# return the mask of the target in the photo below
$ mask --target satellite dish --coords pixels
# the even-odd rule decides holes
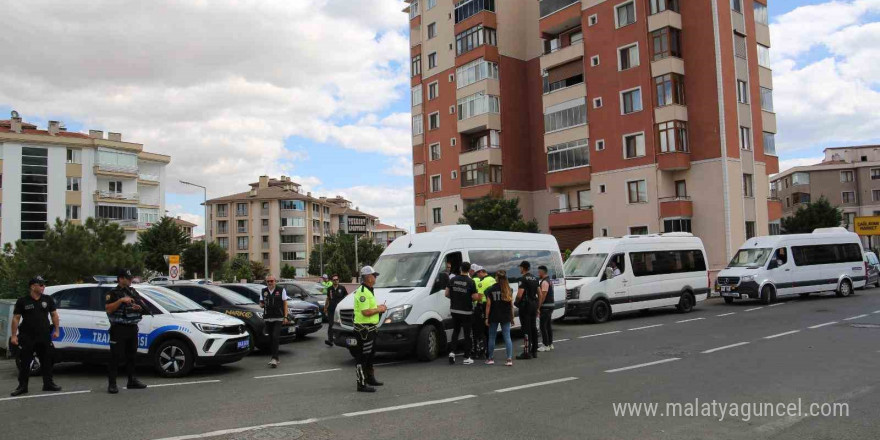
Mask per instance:
[[[19,113],[17,111],[13,110],[11,112],[11,118],[16,119],[20,117]]]

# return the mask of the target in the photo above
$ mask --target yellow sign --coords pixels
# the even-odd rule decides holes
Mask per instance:
[[[169,255],[169,263],[170,265],[174,265],[179,264],[180,260],[180,256],[178,255]]]
[[[855,217],[854,222],[854,230],[858,235],[867,236],[880,235],[880,216],[873,216],[869,217]]]

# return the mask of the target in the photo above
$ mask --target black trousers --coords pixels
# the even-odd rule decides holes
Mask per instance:
[[[457,351],[459,331],[464,331],[464,341],[465,347],[464,352],[465,358],[471,358],[471,349],[472,343],[471,339],[472,321],[472,316],[463,314],[452,313],[453,329],[449,347],[449,353],[454,353]]]
[[[18,378],[19,386],[27,389],[30,373],[30,366],[36,354],[40,362],[44,385],[52,383],[53,357],[53,351],[54,347],[51,341],[48,337],[38,338],[30,338],[19,334],[19,352],[20,368]]]
[[[474,356],[486,355],[488,327],[486,326],[485,305],[484,303],[478,303],[474,310],[472,317],[472,352]]]
[[[544,347],[552,345],[553,341],[552,318],[553,308],[546,307],[542,307],[540,311],[540,331]]]
[[[527,305],[519,309],[519,314],[524,336],[528,338],[528,352],[531,354],[537,354],[538,342],[537,311],[537,307],[533,305],[531,306]]]
[[[270,350],[272,359],[278,360],[279,352],[279,345],[280,335],[283,323],[282,321],[265,321],[266,331],[269,337]]]
[[[357,385],[365,387],[367,379],[375,380],[375,376],[373,362],[375,351],[375,347],[374,343],[377,332],[377,325],[369,324],[355,324],[354,329],[355,337],[357,341],[357,347],[355,348]]]
[[[328,321],[327,340],[332,342],[333,340],[333,329],[334,323],[335,309],[328,309]]]
[[[129,381],[134,378],[134,374],[138,341],[138,325],[132,325],[112,324],[109,331],[110,339],[111,359],[108,368],[108,379],[110,384],[116,384],[118,364],[123,360],[126,365],[126,371]]]

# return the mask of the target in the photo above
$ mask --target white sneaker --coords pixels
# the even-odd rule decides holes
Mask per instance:
[[[463,361],[463,365],[470,365],[474,363],[473,359],[469,358],[467,358]]]
[[[271,359],[268,364],[269,366],[273,368],[277,367],[278,363],[279,362],[275,359]]]
[[[550,348],[550,352],[551,351],[555,350],[555,347],[552,343],[549,348]]]
[[[450,353],[449,356],[449,362],[450,364],[454,364],[455,362],[455,355],[454,353]]]
[[[537,351],[542,352],[546,352],[550,351],[552,346],[540,346]]]

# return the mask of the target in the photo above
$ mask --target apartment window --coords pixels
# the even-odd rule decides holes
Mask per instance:
[[[411,76],[416,76],[421,75],[421,55],[419,54],[412,57],[411,64]]]
[[[429,145],[430,155],[430,160],[433,161],[439,160],[441,157],[441,150],[439,142],[434,144]]]
[[[756,236],[756,231],[755,222],[753,221],[746,221],[745,223],[746,237],[747,240],[752,238]]]
[[[411,96],[412,106],[416,106],[422,104],[422,88],[421,84],[411,88]]]
[[[790,202],[790,198],[788,197],[785,198],[785,203],[786,207],[790,207],[791,206]]]
[[[589,16],[588,21],[588,26],[593,26],[597,24],[598,22],[598,16],[597,14],[593,14]]]
[[[68,148],[67,151],[67,163],[74,164],[81,164],[81,159],[82,151],[78,149],[74,149]]]
[[[545,129],[545,133],[548,133],[586,124],[587,120],[585,98],[579,98],[552,106],[547,108],[544,115]]]
[[[600,64],[600,60],[599,55],[594,55],[596,56],[592,56],[590,60],[591,62],[591,66],[593,66],[594,67],[599,65]]]
[[[462,98],[457,101],[457,106],[458,120],[463,120],[475,116],[487,113],[499,113],[500,109],[500,102],[498,96],[490,95],[486,95],[483,91],[475,94]]]
[[[438,224],[442,223],[441,212],[441,208],[437,207],[432,209],[433,221],[434,224]]]
[[[657,61],[671,56],[681,58],[681,51],[680,30],[670,27],[665,27],[651,33],[652,49],[652,60]]]
[[[601,231],[601,236],[606,237],[608,236],[608,229],[606,228],[602,228]]]
[[[741,149],[746,150],[752,150],[751,141],[751,135],[749,127],[740,127],[740,145]]]
[[[738,33],[734,33],[735,55],[740,58],[747,58],[746,51],[746,37],[743,35]]]
[[[773,102],[772,89],[762,87],[760,88],[761,98],[761,106],[762,110],[765,110],[770,112],[774,112]]]
[[[281,217],[281,227],[295,227],[302,228],[306,227],[305,218],[301,217]]]
[[[467,152],[491,148],[500,148],[500,132],[497,130],[489,130],[488,133],[480,136],[468,138],[468,144],[463,152]]]
[[[429,130],[434,130],[439,128],[440,122],[439,116],[439,112],[436,112],[429,114]]]
[[[770,56],[770,48],[764,45],[758,44],[757,46],[758,60],[758,64],[769,69],[771,67]]]
[[[600,184],[599,187],[599,193],[602,194],[606,193],[606,185],[604,184]]]
[[[744,197],[754,197],[753,178],[752,174],[743,174],[743,191]]]
[[[419,15],[420,11],[419,10],[419,4],[417,0],[416,0],[411,3],[410,8],[409,18],[412,19]]]
[[[458,178],[458,171],[456,170],[452,170],[450,173],[450,179],[453,180],[457,180]]]
[[[799,173],[792,173],[791,179],[792,185],[806,185],[810,184],[810,173],[801,172]],[[786,188],[788,188],[788,181],[786,181]]]
[[[632,204],[633,203],[647,203],[647,189],[646,180],[639,180],[635,181],[627,182],[628,194],[628,202]]]
[[[433,52],[428,55],[428,65],[429,69],[432,69],[437,67],[437,57],[436,52]]]
[[[605,141],[600,139],[601,140],[596,140],[595,145],[596,152],[597,151],[601,151],[605,149]]]
[[[229,242],[227,237],[218,237],[216,240],[218,244],[222,249],[227,250],[229,247]]]
[[[676,120],[663,123],[657,124],[657,137],[661,152],[689,152],[687,122]]]
[[[247,220],[237,220],[237,232],[240,233],[245,233],[248,231],[247,228]]]
[[[482,80],[489,78],[498,79],[498,67],[497,63],[486,61],[481,57],[464,65],[456,69],[457,83],[457,88],[461,88]]]
[[[456,2],[455,11],[455,22],[456,24],[484,10],[495,12],[495,0],[463,0]]]
[[[556,51],[560,49],[561,41],[559,37],[547,40],[544,40],[544,54],[549,54]]]
[[[80,213],[81,205],[66,205],[66,218],[69,220],[80,220]]]
[[[639,88],[620,92],[622,114],[628,114],[641,111],[642,107],[641,89]]]
[[[587,138],[573,141],[547,147],[548,172],[551,172],[585,166],[589,166],[589,146]]]
[[[655,82],[657,101],[656,106],[661,107],[674,104],[685,105],[684,82],[684,76],[676,73],[671,73],[654,78]]]
[[[305,203],[300,200],[280,200],[279,205],[281,210],[290,210],[305,211]]]
[[[686,181],[684,180],[677,180],[679,181],[675,181],[675,194],[676,198],[682,198],[687,197]]]
[[[811,199],[811,198],[810,194],[806,193],[793,193],[792,196],[792,200],[793,204],[810,203]]]
[[[436,23],[430,23],[427,27],[427,37],[428,39],[432,39],[437,36],[436,35]]]
[[[66,190],[69,191],[80,191],[81,189],[81,178],[79,177],[67,177],[67,183]]]
[[[618,62],[618,70],[620,71],[630,69],[639,65],[638,43],[617,49],[619,53]]]
[[[768,234],[771,235],[781,235],[781,226],[779,222],[778,221],[776,222],[772,222],[768,224]]]
[[[623,137],[624,153],[624,158],[629,159],[645,156],[645,149],[644,134],[642,133],[626,135]]]
[[[668,10],[676,12],[679,12],[679,0],[649,0],[650,8],[650,14],[656,14]]]
[[[844,213],[843,214],[843,226],[852,231],[853,230],[856,213],[852,212],[846,212]]]
[[[282,244],[301,244],[306,242],[306,235],[281,235],[280,240]]]
[[[455,147],[457,143],[457,142],[456,138],[452,137],[454,138],[450,138],[450,145],[451,147]]]
[[[647,226],[636,226],[634,227],[629,227],[630,235],[648,235],[649,231]]]
[[[735,11],[741,13],[742,13],[742,0],[731,0],[731,8]]]
[[[737,80],[737,99],[739,103],[748,104],[749,100],[748,85],[746,81],[741,80]]]
[[[768,132],[762,132],[763,136],[763,142],[764,154],[771,155],[776,155],[775,142],[775,134]]]
[[[635,1],[631,1],[615,6],[615,17],[617,26],[615,27],[620,28],[626,26],[630,24],[635,23],[636,19],[635,10]]]
[[[502,170],[501,166],[495,165],[490,166],[487,161],[480,162],[464,165],[460,167],[461,183],[462,188],[490,183],[502,183]]]
[[[456,35],[456,54],[461,55],[485,44],[496,46],[497,44],[496,33],[495,29],[485,28],[481,25],[477,25]]]
[[[841,171],[840,174],[840,182],[853,182],[854,180],[854,172],[852,171]]]
[[[438,173],[438,175],[435,175],[431,176],[431,192],[437,192],[441,191],[441,177]]]
[[[543,86],[543,94],[551,93],[557,90],[584,83],[584,77],[582,71],[569,77],[552,82],[551,83],[549,74],[545,74],[542,78]]]
[[[228,205],[223,204],[225,205],[217,205],[217,216],[220,217],[226,217],[228,214]]]
[[[880,201],[880,190],[875,190],[872,190],[872,201]]]
[[[876,180],[880,179],[880,168],[871,168],[870,171],[871,180]]]
[[[767,6],[756,1],[753,1],[754,16],[756,23],[767,25],[769,24],[769,18],[768,13]]]
[[[664,232],[668,233],[671,232],[692,232],[691,227],[691,219],[687,218],[678,218],[676,219],[665,219],[663,223],[664,223]]]
[[[225,221],[218,221],[217,224],[217,230],[218,234],[227,234],[228,232],[228,222],[224,220]]]
[[[237,249],[240,250],[248,250],[249,244],[249,237],[237,237]]]
[[[430,83],[428,86],[428,100],[432,100],[437,98],[439,93],[439,85],[437,81]]]
[[[570,45],[576,44],[577,43],[583,41],[583,35],[582,31],[578,30],[578,31],[574,32],[569,35]]]
[[[596,108],[601,108],[603,104],[601,96],[593,99],[593,107]]]
[[[100,219],[117,220],[138,220],[138,208],[136,207],[110,206],[100,205],[96,207],[96,217]]]
[[[423,115],[419,114],[412,117],[412,130],[413,136],[417,136],[423,134]]]
[[[109,191],[110,193],[121,194],[122,192],[122,182],[120,181],[110,181],[109,184]]]
[[[301,261],[306,259],[306,252],[302,251],[291,251],[287,252],[281,252],[281,260],[286,261]]]

